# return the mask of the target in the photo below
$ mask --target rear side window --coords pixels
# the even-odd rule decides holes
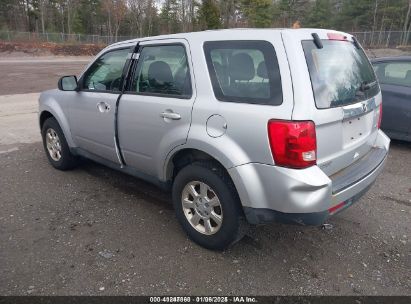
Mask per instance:
[[[204,48],[208,69],[216,98],[221,101],[258,104],[267,105],[280,105],[283,99],[280,73],[275,50],[272,44],[266,41],[214,41],[204,43]]]
[[[160,95],[166,97],[191,98],[192,92],[189,68],[185,49],[183,45],[157,45],[153,46],[144,46],[141,51],[137,66],[131,86],[130,91],[145,95]]]
[[[318,49],[312,40],[302,41],[302,43],[310,76],[314,94],[316,106],[321,109],[325,108],[338,107],[366,100],[378,94],[379,90],[373,69],[362,49],[357,49],[353,43],[345,41],[322,40],[323,48]]]
[[[387,63],[375,63],[375,70],[380,83],[385,84],[397,85],[411,87],[411,62],[405,62],[397,61],[399,62]]]

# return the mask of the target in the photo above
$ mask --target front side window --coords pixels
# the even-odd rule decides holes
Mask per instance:
[[[405,62],[398,61],[390,63],[379,63],[375,64],[375,70],[380,83],[385,84],[397,85],[411,87],[411,62]]]
[[[96,60],[93,64],[87,71],[84,76],[83,89],[89,90],[114,92],[118,92],[121,90],[122,76],[123,69],[130,49],[122,49],[108,52],[103,55]]]
[[[192,94],[190,75],[185,48],[183,45],[158,45],[156,46],[146,46],[141,50],[138,62],[129,91],[145,95],[161,95],[167,97],[190,98]]]
[[[278,105],[282,103],[282,89],[280,73],[276,55],[273,45],[266,41],[214,41],[204,43],[204,49],[208,68],[213,87],[214,93],[217,99],[221,101],[270,105]]]
[[[314,94],[316,106],[321,109],[342,106],[366,100],[378,94],[379,90],[373,69],[364,52],[349,41],[344,41],[322,40],[323,48],[318,49],[312,40],[302,41],[302,43],[310,76]]]

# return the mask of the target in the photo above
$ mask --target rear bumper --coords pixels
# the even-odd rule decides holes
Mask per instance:
[[[356,201],[368,190],[382,170],[388,154],[390,140],[383,132],[379,130],[373,154],[363,158],[335,176],[328,177],[319,167],[315,166],[301,170],[297,170],[261,164],[251,163],[229,169],[230,174],[237,189],[248,221],[253,224],[261,224],[276,221],[308,225],[320,225],[331,216],[350,206]],[[329,209],[340,204],[341,208],[330,213]]]

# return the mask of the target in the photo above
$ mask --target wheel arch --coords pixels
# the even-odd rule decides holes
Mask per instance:
[[[176,151],[170,156],[165,168],[165,176],[166,180],[173,180],[179,170],[191,163],[198,161],[210,162],[215,164],[218,167],[227,171],[224,165],[215,157],[208,153],[198,149],[190,148],[184,148]]]
[[[40,130],[41,130],[43,126],[45,121],[49,118],[55,118],[53,114],[51,112],[44,110],[46,111],[41,112],[39,116],[39,120]]]
[[[228,168],[220,158],[208,152],[198,149],[185,147],[174,152],[168,159],[168,161],[165,167],[165,179],[172,183],[175,177],[180,170],[186,166],[193,163],[198,162],[202,162],[207,163],[211,166],[214,166],[218,169],[222,170],[226,175],[229,181],[232,185],[239,196],[237,186],[232,177]],[[240,196],[239,197],[239,202],[242,208]]]
[[[69,147],[74,147],[75,145],[72,138],[70,129],[68,121],[66,116],[60,107],[61,106],[57,106],[55,110],[53,106],[53,108],[47,105],[42,105],[39,112],[39,122],[40,130],[42,130],[43,125],[45,121],[49,118],[55,118],[63,132]]]

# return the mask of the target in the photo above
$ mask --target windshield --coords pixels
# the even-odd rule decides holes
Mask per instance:
[[[378,94],[379,88],[373,69],[362,49],[357,49],[353,43],[345,41],[322,40],[323,48],[318,49],[312,40],[302,41],[303,47],[311,79],[316,104],[317,108],[326,108],[343,106],[368,99]]]

